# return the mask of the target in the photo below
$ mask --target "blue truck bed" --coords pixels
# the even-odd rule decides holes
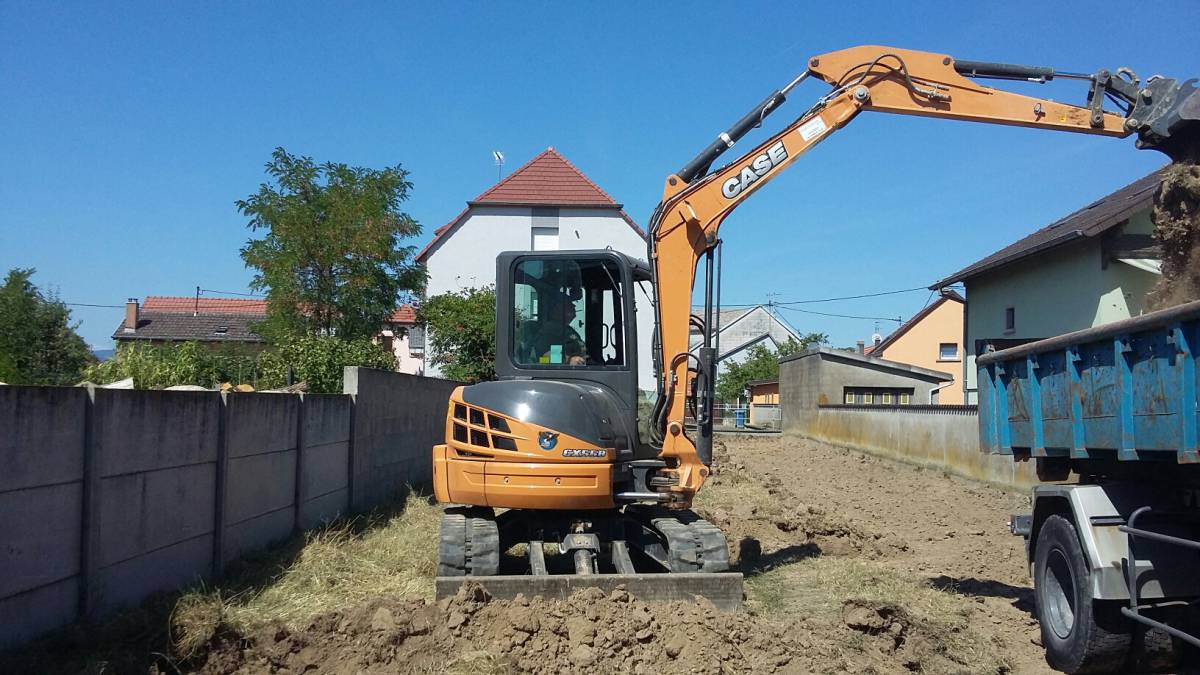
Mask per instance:
[[[1196,350],[1200,348],[1200,300],[1119,322],[984,354],[977,358],[981,448],[988,453],[1024,456],[1133,461],[1164,460],[1187,464],[1200,463],[1197,421],[1200,374],[1196,362]]]

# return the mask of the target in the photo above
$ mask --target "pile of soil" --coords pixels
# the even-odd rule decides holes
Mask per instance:
[[[1149,306],[1154,309],[1161,309],[1200,299],[1200,148],[1195,148],[1190,159],[1176,162],[1164,171],[1161,186],[1155,196],[1152,218],[1155,225],[1154,238],[1162,248],[1162,278],[1148,296]]]
[[[359,607],[318,617],[305,630],[293,631],[275,624],[248,636],[227,633],[215,639],[199,672],[216,674],[321,672],[325,673],[440,672],[458,658],[464,669],[545,673],[574,672],[689,672],[693,673],[811,671],[822,656],[795,626],[776,625],[749,613],[722,614],[706,602],[648,606],[620,588],[608,595],[595,588],[581,590],[564,602],[517,596],[513,601],[495,600],[479,585],[466,584],[455,597],[432,604],[422,600],[380,599]]]

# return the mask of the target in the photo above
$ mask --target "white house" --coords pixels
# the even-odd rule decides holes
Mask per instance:
[[[724,366],[730,363],[740,363],[748,357],[750,348],[759,344],[771,352],[777,352],[779,347],[791,339],[799,342],[801,338],[794,330],[761,304],[751,307],[728,309],[722,309],[717,318],[719,349],[717,369],[718,376],[723,372]],[[702,342],[702,332],[693,328],[689,338],[691,352],[696,353]],[[693,314],[703,316],[704,307],[693,307]]]
[[[435,231],[433,239],[416,257],[428,271],[427,296],[495,283],[495,257],[502,251],[603,249],[607,247],[645,261],[647,247],[644,233],[614,200],[553,148],[548,148],[473,200],[451,221]],[[635,296],[637,303],[639,374],[639,387],[654,390],[651,344],[654,316],[646,296],[639,292]],[[425,371],[429,374],[438,374],[431,364]]]

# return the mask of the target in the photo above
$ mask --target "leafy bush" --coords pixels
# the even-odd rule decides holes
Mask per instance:
[[[428,299],[419,310],[419,321],[428,327],[427,340],[431,353],[431,363],[440,368],[443,374],[450,379],[472,382],[495,379],[496,352],[495,332],[496,294],[492,285],[441,294]]]
[[[321,393],[336,393],[342,391],[343,367],[348,366],[359,366],[394,371],[397,365],[394,355],[386,351],[378,344],[363,338],[348,341],[329,336],[301,336],[285,339],[269,351],[263,353],[259,360],[262,381],[270,383],[269,387],[278,387],[286,383],[289,365],[293,368],[295,380],[307,382],[309,391]]]
[[[197,385],[212,389],[224,382],[255,384],[258,377],[257,355],[244,349],[225,348],[213,349],[194,341],[159,345],[137,343],[121,345],[111,359],[87,368],[84,373],[85,379],[102,385],[132,377],[137,389],[159,389],[177,385]]]
[[[259,389],[272,389],[286,385],[290,366],[296,382],[306,381],[311,392],[336,393],[342,390],[343,366],[359,366],[390,370],[396,367],[395,357],[368,339],[347,341],[332,337],[298,337],[287,340],[259,354],[236,346],[212,348],[196,342],[156,345],[138,343],[121,346],[111,360],[87,368],[85,378],[101,385],[132,377],[137,389],[159,389],[177,385],[195,385],[214,388],[225,382],[250,384]]]

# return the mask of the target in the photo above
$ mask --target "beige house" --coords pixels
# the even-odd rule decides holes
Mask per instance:
[[[975,356],[991,348],[1000,349],[1137,316],[1145,311],[1145,296],[1159,278],[1160,253],[1152,237],[1153,226],[1150,216],[1154,196],[1161,182],[1161,168],[935,283],[932,290],[963,282],[967,298],[965,355],[963,381],[967,403],[977,403]]]
[[[935,302],[930,304],[873,348],[870,352],[871,357],[920,367],[928,370],[960,374],[962,370],[964,329],[964,298],[953,291],[947,291]],[[933,398],[939,404],[964,404],[964,390],[956,379],[938,386]]]

